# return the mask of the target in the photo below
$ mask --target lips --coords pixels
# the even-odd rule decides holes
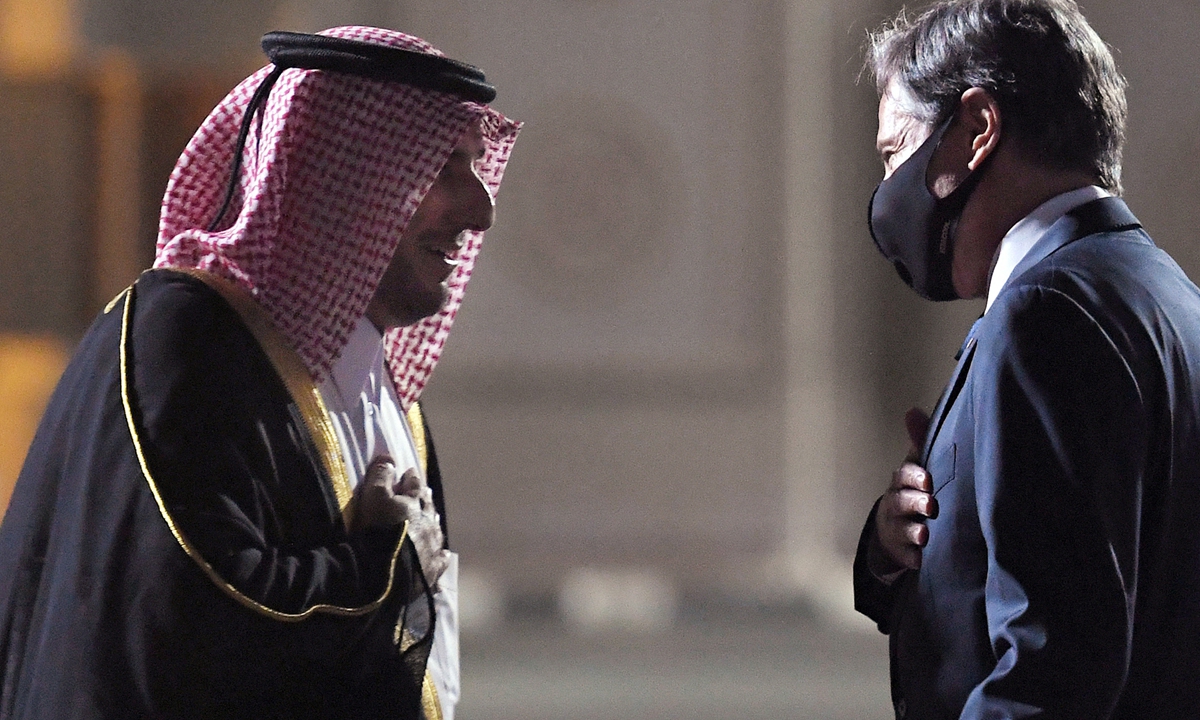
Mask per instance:
[[[436,260],[437,268],[443,280],[450,275],[453,270],[461,264],[459,254],[462,246],[460,240],[456,237],[451,240],[436,242],[425,245],[424,249],[427,254]]]

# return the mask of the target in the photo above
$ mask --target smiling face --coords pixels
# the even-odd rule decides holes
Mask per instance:
[[[447,279],[457,265],[457,255],[465,239],[464,234],[473,231],[482,232],[491,226],[494,215],[493,197],[477,173],[477,164],[484,154],[485,146],[480,129],[476,127],[465,133],[406,226],[392,258],[366,311],[367,318],[382,332],[389,328],[410,325],[441,310],[448,298]]]

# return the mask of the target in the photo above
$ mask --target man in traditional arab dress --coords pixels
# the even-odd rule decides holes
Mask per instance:
[[[273,63],[243,81],[209,115],[177,163],[164,199],[155,265],[109,304],[87,333],[48,406],[0,529],[0,718],[450,718],[458,695],[455,556],[447,549],[440,477],[417,399],[438,358],[467,283],[518,126],[485,105],[496,94],[477,69],[449,59],[418,38],[376,28],[342,27],[314,35],[271,33],[262,42]]]

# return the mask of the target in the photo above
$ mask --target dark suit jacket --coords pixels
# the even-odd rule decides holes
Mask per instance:
[[[1168,255],[1154,245],[1122,201],[1111,197],[1086,204],[1065,216],[1036,244],[973,331],[934,415],[924,449],[924,464],[932,476],[941,514],[928,522],[929,538],[920,571],[908,571],[890,587],[879,582],[866,567],[867,541],[875,530],[868,520],[855,564],[856,607],[890,635],[893,700],[898,718],[1199,718],[1200,703],[1200,292]]]

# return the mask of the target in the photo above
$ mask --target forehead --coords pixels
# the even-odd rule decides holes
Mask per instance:
[[[916,103],[907,89],[893,81],[888,84],[880,99],[878,111],[878,127],[876,147],[880,154],[886,156],[897,155],[903,157],[920,145],[932,133],[933,127],[920,119],[916,111]]]

